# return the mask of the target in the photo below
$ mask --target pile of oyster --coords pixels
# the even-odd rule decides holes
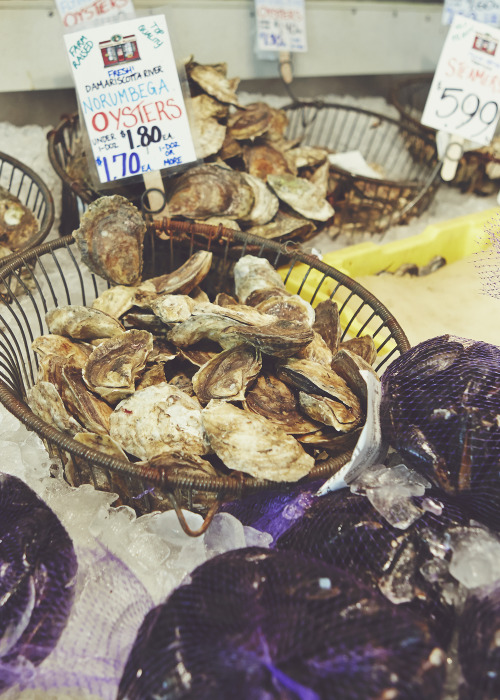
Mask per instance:
[[[360,369],[372,370],[377,351],[370,335],[341,341],[338,306],[330,298],[313,307],[304,299],[287,291],[279,274],[266,259],[245,255],[234,264],[234,293],[219,292],[211,301],[202,286],[212,267],[212,252],[199,250],[172,272],[140,282],[139,261],[124,283],[116,283],[94,300],[92,307],[71,305],[54,308],[46,314],[48,333],[35,339],[32,346],[40,361],[37,382],[29,391],[28,402],[34,413],[76,440],[111,455],[119,455],[134,463],[154,466],[179,475],[212,477],[242,472],[255,478],[279,482],[293,482],[307,476],[317,463],[353,448],[365,419],[367,391]],[[75,236],[85,262],[101,275],[121,265],[120,259],[139,257],[145,225],[135,207],[116,195],[92,204]],[[117,247],[113,229],[113,205],[130,224],[130,244]],[[95,479],[99,488],[112,489],[126,497],[126,488],[118,474],[111,481],[87,470],[88,481]],[[69,466],[67,475],[70,481],[78,481]]]

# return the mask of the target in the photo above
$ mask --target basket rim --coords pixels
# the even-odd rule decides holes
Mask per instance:
[[[415,117],[408,113],[407,108],[401,101],[399,92],[403,89],[412,85],[416,85],[420,83],[431,82],[434,74],[430,73],[426,73],[417,77],[413,77],[399,82],[390,90],[389,100],[398,111],[400,115],[401,119],[407,120],[411,126],[434,139],[436,134],[437,130],[418,121]],[[466,161],[477,159],[485,164],[492,163],[500,163],[500,158],[491,153],[486,153],[478,149],[466,150],[462,155],[460,160]]]
[[[354,105],[333,102],[320,100],[312,100],[310,101],[296,101],[284,106],[280,109],[291,111],[306,107],[313,107],[319,110],[326,108],[344,109],[346,111],[351,111],[373,117],[379,120],[387,122],[397,127],[399,131],[403,130],[423,140],[427,146],[429,146],[435,150],[435,159],[429,166],[430,171],[437,165],[438,159],[434,141],[430,135],[425,134],[417,127],[410,124],[405,124],[388,115]],[[329,168],[337,172],[350,179],[364,181],[380,186],[389,186],[406,187],[410,189],[420,189],[423,185],[432,186],[439,178],[439,171],[435,172],[430,184],[428,182],[429,174],[420,180],[394,180],[383,178],[374,178],[363,175],[353,174],[349,171],[330,163]]]
[[[25,173],[38,187],[46,204],[46,210],[42,221],[39,222],[40,228],[36,236],[17,251],[1,259],[0,264],[2,267],[22,253],[41,244],[45,239],[49,233],[53,225],[55,217],[55,202],[52,194],[45,182],[38,173],[18,159],[4,152],[0,151],[0,160],[8,163]]]
[[[134,466],[127,459],[108,455],[86,446],[41,419],[32,412],[25,400],[21,398],[0,378],[0,402],[25,425],[54,444],[60,449],[105,469],[129,475],[155,485],[171,490],[184,487],[223,494],[224,498],[231,496],[240,497],[244,493],[290,487],[293,482],[276,482],[264,479],[257,479],[245,474],[241,479],[229,476],[207,477],[187,477],[169,475],[166,470],[146,465]],[[177,242],[181,244],[194,241],[194,234],[205,235],[204,244],[207,250],[213,249],[217,241],[226,244],[240,241],[270,249],[283,256],[284,262],[292,266],[297,262],[308,264],[312,268],[332,277],[362,298],[383,321],[401,354],[409,349],[410,345],[403,330],[391,312],[372,294],[357,282],[340,271],[324,263],[314,256],[301,251],[298,246],[289,246],[231,229],[189,222],[165,219],[159,223],[164,225],[172,237],[174,228],[185,234],[184,239],[177,237]],[[42,244],[17,255],[4,267],[0,268],[0,280],[5,279],[12,271],[48,253],[77,243],[71,234]],[[307,482],[330,475],[333,469],[339,468],[349,460],[353,450],[349,448],[337,456],[330,457],[324,464],[316,465],[302,481]],[[206,236],[208,228],[212,236],[207,245]]]

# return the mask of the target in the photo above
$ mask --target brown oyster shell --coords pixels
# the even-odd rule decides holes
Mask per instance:
[[[131,309],[135,304],[136,291],[134,287],[121,285],[116,285],[102,292],[92,303],[92,308],[100,310],[112,317],[118,319]]]
[[[279,199],[274,195],[263,181],[256,177],[247,173],[241,172],[242,175],[247,183],[252,189],[254,197],[254,203],[249,213],[241,218],[241,222],[249,223],[255,225],[263,225],[271,221],[276,214],[279,208]]]
[[[309,238],[316,229],[315,223],[305,218],[297,216],[293,216],[279,209],[272,221],[262,225],[256,225],[246,229],[247,233],[259,236],[270,240],[284,237]]]
[[[256,307],[260,312],[292,321],[296,321],[308,326],[312,327],[315,319],[315,313],[313,308],[308,302],[298,295],[279,294],[276,296],[271,296],[259,303]]]
[[[261,370],[262,364],[261,354],[256,348],[246,345],[241,345],[222,352],[210,360],[198,370],[192,379],[194,391],[201,403],[207,403],[213,399],[229,400],[234,401],[243,400],[247,388],[255,379]]]
[[[110,436],[118,442],[125,451],[143,460],[149,460],[165,452],[182,452],[188,454],[203,455],[208,451],[208,445],[201,419],[201,408],[199,402],[170,384],[166,383],[150,386],[133,394],[119,403],[110,417]]]
[[[229,79],[226,77],[227,69],[225,64],[202,65],[190,60],[186,65],[186,70],[189,78],[200,86],[204,92],[222,102],[239,106],[239,102],[235,91],[238,86],[239,82],[238,78]]]
[[[297,353],[296,357],[312,361],[330,368],[333,357],[333,354],[319,333],[313,330],[313,341],[303,349]]]
[[[186,360],[197,367],[201,367],[211,360],[213,358],[220,354],[221,350],[219,344],[209,340],[204,340],[188,348],[181,348],[179,351],[179,355]]]
[[[193,122],[193,131],[196,141],[197,155],[203,159],[218,152],[224,143],[226,132],[226,126],[218,121],[218,118],[225,117],[228,108],[206,94],[202,94],[191,98],[191,114]]]
[[[178,323],[186,320],[192,316],[193,310],[197,307],[197,302],[187,295],[181,294],[165,294],[160,296],[151,303],[150,307],[154,314],[165,324]]]
[[[82,216],[79,229],[73,232],[84,263],[95,273],[114,284],[134,285],[141,280],[143,261],[143,242],[146,229],[146,225],[140,213],[134,205],[125,198],[119,195],[100,197],[90,204],[88,209]]]
[[[267,259],[249,255],[245,255],[240,258],[235,265],[233,271],[235,290],[235,294],[240,302],[244,303],[251,293],[259,289],[264,289],[277,287],[284,289],[284,284],[279,274]]]
[[[179,293],[188,294],[196,288],[205,278],[209,271],[212,263],[212,253],[209,251],[199,250],[191,256],[178,268],[172,272],[150,279],[143,285],[139,285],[138,289],[153,290],[158,294],[168,294]]]
[[[136,392],[149,386],[164,383],[166,380],[164,365],[162,362],[157,362],[148,367],[141,375],[136,384]]]
[[[347,432],[358,426],[363,416],[359,401],[354,404],[346,405],[341,401],[337,401],[329,397],[299,392],[299,399],[300,405],[303,410],[311,419],[332,427],[341,432]]]
[[[320,165],[326,161],[329,152],[325,149],[312,146],[300,145],[286,151],[285,156],[292,172],[296,172],[300,168],[308,166],[314,167]]]
[[[247,392],[244,404],[246,409],[280,425],[287,433],[294,434],[309,433],[319,428],[319,425],[302,414],[299,409],[298,399],[288,386],[276,377],[266,372],[261,374],[252,388]]]
[[[248,215],[254,203],[253,191],[240,172],[214,164],[204,164],[190,168],[173,182],[168,204],[170,216],[182,216],[193,219],[204,219],[214,216],[221,216],[231,219],[239,219]]]
[[[104,399],[113,403],[122,399],[135,391],[135,380],[138,374],[144,369],[147,359],[153,348],[153,337],[149,332],[141,330],[130,330],[125,332],[119,337],[106,340],[94,349],[83,371],[83,377],[89,388],[100,395]]]
[[[9,248],[11,252],[26,246],[29,242],[39,231],[39,224],[33,212],[21,202],[19,198],[4,188],[0,186],[0,241]]]
[[[339,347],[341,338],[341,328],[338,307],[337,303],[330,299],[326,299],[318,304],[315,308],[315,320],[312,328],[319,333],[334,356]]]
[[[255,477],[278,482],[295,482],[308,474],[314,466],[314,458],[307,454],[295,439],[284,431],[281,427],[256,414],[250,413],[225,401],[211,401],[202,411],[203,424],[209,439],[211,448],[229,469],[242,471]]]
[[[306,218],[324,222],[334,216],[334,209],[324,197],[314,184],[306,179],[285,174],[270,174],[267,178],[267,182],[271,188],[279,198],[293,209]]]
[[[364,361],[370,365],[374,364],[377,358],[377,350],[373,338],[368,335],[361,336],[349,339],[340,343],[340,348],[345,349],[360,356]]]
[[[55,355],[72,361],[72,363],[81,368],[84,367],[93,349],[92,347],[83,343],[77,343],[64,336],[56,334],[48,334],[37,337],[33,342],[31,346],[34,352],[42,358],[46,356]]]
[[[117,494],[120,498],[112,504],[116,507],[122,504],[121,496],[128,501],[130,487],[126,477],[115,471],[104,469],[98,465],[89,463],[86,459],[80,459],[73,455],[72,459],[74,463],[69,465],[65,469],[65,475],[72,486],[78,486],[84,483],[94,484],[97,489]],[[86,446],[108,456],[127,459],[126,455],[117,443],[111,439],[109,435],[86,432],[74,434],[73,439]]]
[[[275,175],[292,174],[290,167],[283,153],[269,143],[250,146],[245,146],[243,150],[243,157],[246,169],[249,174],[266,182],[269,175],[273,174]]]
[[[27,402],[34,414],[50,425],[52,425],[63,432],[73,435],[82,431],[82,426],[69,414],[55,385],[50,382],[42,381],[38,381],[27,393]]]
[[[195,397],[194,390],[192,384],[191,374],[187,373],[183,371],[180,371],[169,377],[167,382],[172,386],[187,394],[188,396]]]
[[[109,434],[109,417],[113,410],[110,405],[89,391],[83,379],[81,369],[66,365],[62,367],[62,387],[61,387],[63,402],[68,410],[85,428],[91,432],[99,434]]]
[[[56,308],[46,313],[46,321],[51,334],[61,335],[73,339],[89,341],[105,338],[110,338],[118,336],[125,332],[125,328],[118,320],[99,310],[84,306],[74,305],[69,305]]]
[[[324,426],[322,429],[305,435],[298,435],[297,439],[301,444],[318,449],[326,450],[330,455],[341,454],[348,450],[352,450],[355,446],[359,438],[361,431],[361,427],[358,427],[348,432],[341,433],[334,429]]]
[[[250,293],[250,295],[246,298],[245,303],[247,306],[251,306],[256,308],[262,303],[266,302],[271,299],[276,299],[279,297],[287,298],[293,295],[283,287],[268,287],[260,289],[256,289]]]
[[[121,319],[126,330],[135,329],[148,331],[154,335],[166,335],[168,329],[158,316],[157,316],[151,312],[141,311],[133,311],[124,315]]]
[[[239,140],[253,139],[263,134],[268,130],[273,118],[272,110],[266,103],[260,102],[256,102],[247,105],[243,108],[237,110],[227,119],[227,126],[230,134],[234,139]]]
[[[243,343],[248,343],[259,349],[263,353],[278,357],[289,357],[295,354],[310,343],[314,337],[312,329],[299,323],[282,319],[280,319],[261,328],[240,325],[230,327],[219,334],[219,341],[223,347],[228,348]]]

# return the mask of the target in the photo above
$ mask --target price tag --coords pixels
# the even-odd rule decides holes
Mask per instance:
[[[447,25],[451,24],[456,15],[461,15],[486,24],[497,25],[500,23],[500,0],[445,0],[442,17],[442,24]]]
[[[132,18],[135,14],[132,0],[56,0],[56,4],[60,14],[64,28],[70,29],[91,23],[95,24],[99,23],[103,23],[110,20],[121,20]]]
[[[459,136],[482,145],[487,145],[493,137],[499,116],[500,92],[500,29],[493,28],[465,17],[456,15],[451,25],[434,75],[421,120],[422,124]]]
[[[164,16],[160,15],[109,24],[64,35],[79,97],[80,106],[92,149],[100,182],[105,183],[177,166],[197,160],[179,79]]]
[[[304,0],[255,0],[255,10],[257,26],[257,51],[276,51],[303,52],[307,51],[307,45],[305,23],[305,5]]]

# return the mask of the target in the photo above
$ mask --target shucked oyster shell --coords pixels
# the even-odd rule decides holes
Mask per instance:
[[[307,475],[315,465],[315,459],[306,453],[296,440],[277,425],[260,416],[240,409],[229,403],[221,401],[211,401],[202,411],[203,424],[207,433],[211,447],[228,468],[244,472],[256,477],[278,482],[294,482]]]
[[[253,191],[240,172],[214,164],[205,164],[191,168],[177,178],[173,184],[168,204],[170,216],[182,216],[194,219],[204,219],[214,216],[223,216],[230,219],[239,219],[248,215],[254,203]]]
[[[143,242],[146,229],[146,225],[141,215],[135,206],[125,198],[119,195],[103,196],[91,203],[81,219],[79,228],[73,234],[81,253],[83,262],[94,272],[110,282],[117,284],[136,285],[141,279],[143,260]]]
[[[162,453],[178,451],[184,453],[198,455],[206,454],[209,448],[201,418],[201,408],[199,402],[175,387],[165,382],[164,384],[153,385],[139,391],[119,403],[110,417],[110,436],[119,443],[124,450],[142,460],[148,460]]]
[[[194,391],[200,402],[207,403],[213,399],[230,400],[234,401],[243,399],[248,386],[257,376],[262,366],[261,354],[257,349],[247,345],[241,345],[225,351],[210,360],[198,370],[192,379]]]
[[[117,402],[135,391],[135,380],[140,371],[145,367],[146,360],[153,348],[153,337],[148,331],[140,330],[129,330],[117,337],[109,339],[101,343],[92,353],[83,371],[83,377],[89,388],[108,401]]]
[[[327,200],[323,197],[315,185],[306,179],[284,174],[282,175],[276,175],[270,174],[266,180],[279,198],[299,213],[307,218],[319,221],[326,221],[334,216],[334,210]]]

